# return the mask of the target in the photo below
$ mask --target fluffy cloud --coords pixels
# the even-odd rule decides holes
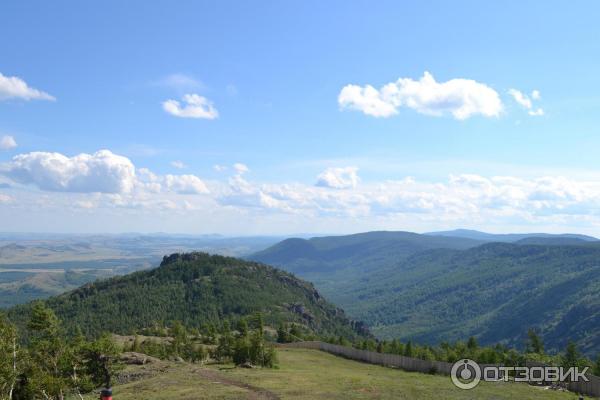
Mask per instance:
[[[0,73],[0,100],[6,100],[12,98],[26,100],[47,100],[54,101],[56,98],[45,92],[29,87],[27,83],[18,77],[13,76],[13,77],[6,76]]]
[[[423,181],[408,177],[403,179],[360,183],[356,167],[330,168],[319,175],[318,185],[295,183],[257,183],[246,179],[247,166],[228,167],[231,175],[226,181],[220,180],[206,182],[194,175],[159,175],[145,168],[136,168],[129,159],[105,150],[92,154],[82,154],[70,157],[55,153],[28,153],[15,156],[11,161],[0,166],[0,173],[18,184],[2,185],[0,202],[6,211],[5,203],[24,212],[46,210],[102,213],[106,212],[114,215],[158,212],[182,215],[189,213],[204,213],[205,217],[214,216],[237,222],[242,215],[248,221],[275,219],[282,221],[300,221],[308,227],[326,220],[330,225],[321,227],[326,230],[348,221],[361,222],[361,226],[394,228],[390,221],[409,221],[410,226],[468,225],[483,224],[502,226],[509,224],[548,226],[555,223],[567,227],[569,223],[600,227],[600,184],[598,180],[583,181],[557,176],[549,176],[530,179],[508,176],[483,176],[475,174],[450,175],[447,180]],[[25,189],[20,184],[38,186],[42,191]]]
[[[600,227],[600,184],[595,182],[576,181],[560,177],[542,177],[535,179],[526,179],[504,176],[486,177],[474,174],[451,175],[447,181],[423,182],[409,177],[400,180],[368,183],[344,190],[332,190],[328,187],[310,186],[299,184],[254,184],[237,175],[230,179],[228,185],[217,190],[212,194],[219,204],[255,213],[302,215],[309,221],[325,218],[357,218],[372,223],[380,218],[386,220],[397,218],[436,225],[447,223],[451,225],[472,225],[479,222],[488,224],[517,223],[528,224],[558,221],[563,224],[574,221],[592,221]]]
[[[238,175],[242,175],[248,172],[249,172],[249,168],[244,164],[240,163],[235,163],[233,166],[234,169]]]
[[[289,198],[287,197],[285,188],[267,185],[255,185],[245,180],[239,173],[228,180],[228,186],[222,189],[217,196],[217,200],[221,205],[238,207],[239,208],[248,208],[256,210],[282,211],[288,213],[296,213],[292,205],[288,203]]]
[[[17,155],[8,164],[3,166],[0,172],[18,183],[37,185],[41,190],[72,192],[92,192],[115,193],[128,192],[133,189],[135,182],[135,167],[129,159],[114,154],[108,150],[102,150],[92,154],[82,154],[72,157],[68,157],[59,153],[35,152]]]
[[[115,154],[108,150],[102,150],[92,154],[80,154],[76,156],[70,157],[58,153],[36,152],[17,155],[9,162],[0,167],[0,173],[18,183],[35,185],[42,190],[60,192],[97,193],[143,196],[149,193],[203,194],[209,192],[205,183],[195,175],[171,175],[159,176],[144,168],[136,169],[134,165],[128,158]]]
[[[393,99],[388,97],[388,93],[381,92],[370,85],[363,87],[356,85],[348,85],[343,88],[338,97],[338,104],[343,109],[351,109],[361,111],[365,114],[376,117],[388,117],[397,114],[397,109],[400,105]]]
[[[355,188],[360,180],[357,173],[359,168],[353,167],[339,167],[335,168],[329,168],[318,175],[316,186],[339,189]]]
[[[0,150],[8,150],[17,147],[17,145],[16,140],[11,136],[7,135],[0,137]]]
[[[481,115],[487,117],[498,117],[502,111],[503,105],[499,95],[494,89],[482,83],[468,79],[453,79],[446,82],[438,83],[429,72],[425,72],[421,79],[401,78],[385,85],[378,90],[371,85],[361,86],[351,84],[344,87],[338,97],[338,103],[341,108],[356,110],[375,117],[388,117],[397,114],[399,108],[406,107],[426,115],[439,116],[450,114],[456,119],[463,120],[475,115]]]
[[[211,119],[216,119],[219,115],[217,110],[211,101],[204,97],[197,94],[187,94],[183,96],[183,101],[186,105],[182,105],[179,101],[170,99],[162,103],[164,111],[174,116],[184,118]]]
[[[165,185],[168,190],[181,194],[200,194],[209,193],[208,189],[204,182],[199,178],[193,175],[166,175],[164,179]]]
[[[528,111],[528,114],[532,116],[544,116],[544,110],[539,107],[535,108],[533,104],[532,100],[538,100],[542,98],[538,90],[533,90],[530,97],[520,91],[516,89],[510,89],[508,92],[518,104]]]

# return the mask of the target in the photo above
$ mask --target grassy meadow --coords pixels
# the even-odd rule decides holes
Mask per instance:
[[[142,366],[128,367],[127,373],[144,377],[139,380],[114,387],[115,400],[218,399],[320,399],[326,400],[375,399],[437,400],[441,399],[538,400],[542,399],[555,400],[577,399],[576,394],[542,389],[524,384],[506,383],[482,383],[476,389],[468,391],[455,388],[448,377],[413,373],[351,361],[314,350],[296,349],[278,349],[279,367],[275,369],[247,369],[218,365],[199,366],[182,363],[162,363]],[[95,399],[94,395],[86,399]]]

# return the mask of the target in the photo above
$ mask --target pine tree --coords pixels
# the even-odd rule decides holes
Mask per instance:
[[[34,393],[49,400],[63,400],[75,385],[72,376],[72,360],[73,354],[65,342],[58,319],[52,310],[48,308],[41,302],[36,302],[33,307],[28,327],[32,334],[30,350],[32,360],[30,382]]]
[[[232,358],[233,362],[237,365],[241,365],[245,363],[250,361],[250,347],[249,340],[247,336],[239,336],[235,341],[235,342],[232,354]]]
[[[67,343],[71,368],[71,379],[74,392],[81,398],[81,393],[84,392],[91,391],[95,386],[92,378],[85,369],[85,365],[86,359],[85,354],[88,344],[79,326],[77,326],[75,330],[75,334],[68,344]]]
[[[475,337],[471,336],[468,341],[467,344],[467,348],[472,351],[474,351],[478,349],[478,345],[477,341]]]
[[[19,350],[17,342],[17,332],[13,325],[8,322],[4,315],[0,314],[0,398],[5,399],[12,399],[19,372],[18,354]]]
[[[349,346],[350,344],[348,340],[342,336],[341,335],[337,338],[336,342],[338,345],[345,346]]]
[[[122,369],[122,365],[119,361],[118,356],[121,352],[119,348],[113,341],[109,334],[105,334],[95,341],[86,344],[82,350],[82,357],[84,361],[84,370],[95,387],[103,386],[110,387],[112,378],[118,371]]]
[[[223,325],[221,336],[219,338],[218,345],[215,354],[216,358],[220,361],[231,358],[233,354],[235,343],[230,327],[229,322],[225,321]]]
[[[413,350],[411,341],[409,341],[406,343],[404,355],[407,357],[413,357]]]
[[[27,326],[29,330],[36,334],[38,338],[43,338],[48,339],[55,336],[58,332],[60,324],[58,319],[52,310],[44,305],[45,304],[39,301],[34,303],[31,312],[31,316]]]
[[[290,342],[290,338],[288,333],[284,325],[280,324],[278,329],[277,332],[277,342],[280,343],[286,343]]]
[[[564,354],[562,358],[562,366],[566,368],[572,367],[576,367],[580,365],[581,357],[576,345],[574,342],[569,340]]]
[[[534,329],[530,328],[528,331],[528,335],[527,352],[531,352],[542,355],[544,354],[544,345],[542,340],[538,334],[536,333]]]
[[[171,329],[171,334],[173,338],[172,347],[174,356],[175,355],[183,358],[185,356],[184,352],[184,348],[188,342],[188,337],[186,329],[180,321],[175,321]]]
[[[592,368],[592,374],[598,376],[600,376],[600,354],[598,354]]]
[[[266,348],[264,363],[263,367],[274,368],[277,362],[277,355],[274,346],[270,345]]]
[[[256,328],[260,334],[262,338],[262,336],[264,333],[264,321],[262,313],[258,312],[255,317],[256,323]]]
[[[264,365],[265,355],[264,343],[263,336],[257,328],[252,334],[250,340],[250,345],[249,352],[250,356],[249,358],[250,362],[254,365],[258,365],[262,366]]]
[[[249,329],[248,324],[246,318],[240,318],[238,321],[237,325],[237,329],[240,337],[247,337],[249,332]]]
[[[216,344],[217,342],[217,330],[213,322],[208,325],[207,343],[210,344]]]

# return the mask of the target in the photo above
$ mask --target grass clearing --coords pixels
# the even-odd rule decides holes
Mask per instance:
[[[517,399],[521,400],[556,399],[578,399],[577,394],[548,390],[523,384],[509,383],[482,383],[474,390],[462,390],[453,386],[449,377],[407,372],[348,360],[315,350],[295,349],[279,349],[278,353],[281,369],[269,370],[250,370],[237,368],[222,371],[225,375],[275,392],[283,399],[405,399],[409,400],[416,399],[432,400],[445,399]]]
[[[163,367],[149,366],[141,366],[127,367],[126,373],[149,373],[147,377],[121,385],[116,385],[113,389],[115,400],[195,400],[199,399],[216,400],[251,399],[250,392],[246,389],[223,383],[217,380],[204,377],[198,372],[201,368],[199,366],[181,363],[166,363],[167,367]],[[90,394],[85,396],[85,400],[94,400],[98,398],[97,394]]]
[[[328,400],[377,399],[436,400],[440,399],[459,400],[483,399],[496,400],[504,399],[535,400],[543,399],[554,400],[573,400],[578,398],[576,394],[542,389],[524,384],[506,383],[481,383],[476,389],[467,391],[453,387],[449,377],[408,372],[346,360],[320,351],[300,349],[278,349],[279,369],[246,369],[227,366],[211,365],[204,367],[180,363],[164,363],[159,366],[143,366],[127,367],[130,372],[139,373],[146,369],[151,376],[137,381],[115,386],[114,391],[116,400],[217,399],[319,399]],[[95,399],[94,395],[85,399]]]

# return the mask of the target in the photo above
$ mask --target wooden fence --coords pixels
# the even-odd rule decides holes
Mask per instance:
[[[439,361],[430,361],[398,355],[374,352],[316,341],[310,342],[296,342],[283,345],[283,347],[302,348],[320,350],[339,356],[354,360],[382,366],[398,368],[408,371],[427,373],[436,373],[449,375],[453,364]]]
[[[373,352],[354,348],[317,341],[309,341],[305,342],[298,342],[279,345],[282,347],[312,349],[323,351],[338,356],[354,360],[387,367],[397,368],[408,371],[426,373],[433,373],[446,375],[450,375],[453,364],[440,361],[430,361],[398,355]],[[594,397],[600,397],[600,377],[588,375],[589,381],[571,382],[567,385],[570,391]],[[479,364],[482,369],[491,365],[483,364]]]
[[[592,375],[588,375],[589,382],[582,381],[574,382],[570,382],[568,385],[569,390],[573,392],[579,393],[597,398],[600,397],[600,377]]]

